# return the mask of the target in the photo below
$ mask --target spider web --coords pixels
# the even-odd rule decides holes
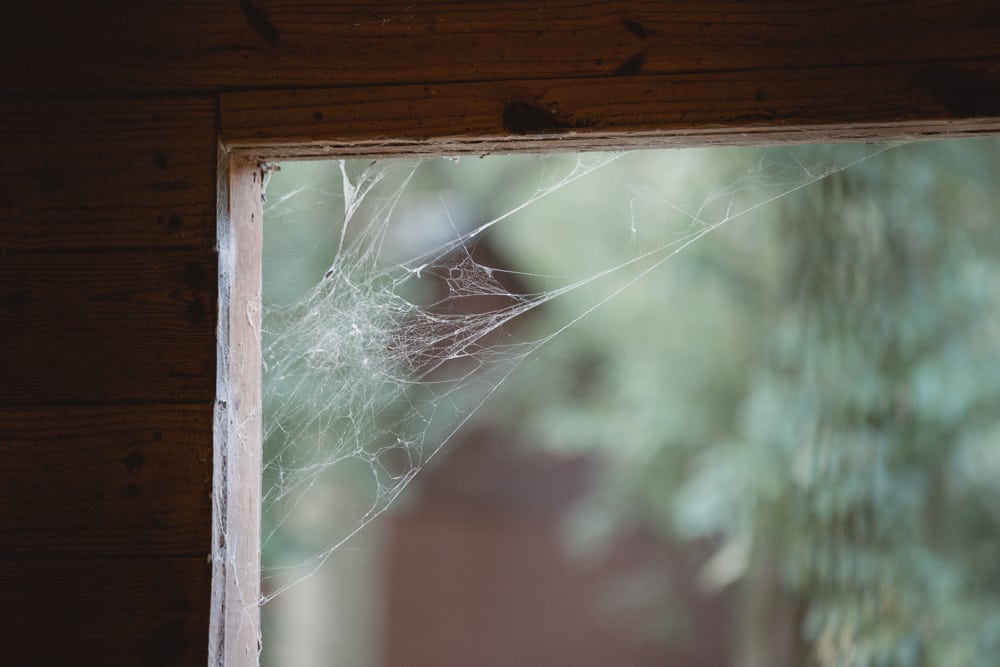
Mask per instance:
[[[753,224],[774,202],[887,150],[886,146],[854,146],[823,155],[808,149],[727,149],[466,159],[339,161],[324,169],[325,179],[296,184],[294,164],[275,177],[265,208],[265,228],[277,226],[299,244],[297,266],[265,266],[264,358],[263,603],[311,576],[358,531],[382,514],[516,369],[569,328],[704,237],[734,223]],[[568,257],[557,273],[542,266],[512,266],[496,252],[504,246],[501,228],[539,250]],[[519,323],[542,306],[565,299],[575,306],[546,330],[525,336]],[[545,228],[554,215],[579,219],[579,237],[555,236]],[[306,541],[292,537],[292,525],[310,521],[325,527]],[[611,247],[619,258],[611,264],[594,264]],[[313,230],[311,236],[286,227],[300,224]],[[329,202],[336,203],[336,215],[329,217]]]

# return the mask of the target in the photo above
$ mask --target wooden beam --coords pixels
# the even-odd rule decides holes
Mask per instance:
[[[40,0],[7,8],[0,41],[0,77],[5,82],[3,95],[32,94],[83,95],[173,91],[184,92],[526,79],[558,79],[754,70],[760,78],[782,78],[782,71],[975,60],[1000,58],[1000,12],[994,0],[970,0],[960,3],[935,0],[894,0],[844,3],[825,0],[618,0],[606,2],[575,0],[483,2],[479,0],[440,0],[416,3],[405,0],[317,2],[305,0],[184,0],[168,3],[107,2],[76,5],[59,0]]]
[[[220,313],[218,352],[214,489],[212,618],[209,630],[210,664],[231,667],[252,667],[257,664],[260,647],[260,552],[262,421],[261,310],[262,248],[262,171],[258,162],[236,158],[228,161],[228,173],[223,175],[228,200],[220,213],[219,236],[220,262],[219,285]]]
[[[781,76],[766,77],[755,71],[576,80],[529,80],[413,86],[370,87],[229,93],[221,96],[222,139],[229,148],[264,158],[328,156],[574,150],[687,145],[906,139],[1000,132],[1000,78],[994,82],[994,62],[970,62],[950,66],[896,65],[862,68],[827,68],[784,72]]]

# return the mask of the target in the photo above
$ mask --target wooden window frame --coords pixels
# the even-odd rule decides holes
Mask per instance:
[[[529,79],[517,78],[434,84],[375,85],[224,92],[219,97],[221,161],[219,235],[220,294],[215,462],[215,525],[210,664],[243,667],[257,664],[259,649],[259,584],[261,437],[260,311],[262,219],[261,190],[264,163],[292,159],[514,153],[849,141],[897,141],[1000,133],[1000,93],[995,58],[949,62],[882,64],[740,72],[731,71],[633,76],[643,65],[641,57],[619,76]],[[646,29],[626,21],[626,27],[637,35]]]

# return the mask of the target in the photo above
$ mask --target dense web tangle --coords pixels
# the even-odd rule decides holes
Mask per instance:
[[[338,201],[337,216],[326,221],[320,240],[304,250],[315,270],[312,285],[286,298],[266,302],[264,320],[265,454],[263,489],[265,602],[311,574],[355,533],[387,509],[409,483],[516,368],[569,327],[702,238],[733,222],[767,214],[767,205],[886,150],[885,146],[856,146],[819,158],[807,151],[750,149],[734,153],[721,164],[706,151],[450,160],[341,161],[335,166],[336,182],[302,185],[269,192],[264,221],[269,225],[306,196]],[[283,528],[314,495],[328,494],[332,483],[351,487],[335,501],[354,508],[342,531],[307,545],[284,548]],[[512,226],[540,248],[558,246],[581,261],[573,274],[506,265],[484,250],[498,228]],[[524,335],[515,324],[540,306],[574,295],[577,308],[548,330]],[[495,159],[508,161],[493,189],[509,188],[502,195],[483,192],[461,193],[463,169],[488,170]],[[590,208],[599,219],[580,222],[580,239],[552,238],[545,234],[546,216],[585,216]],[[611,244],[620,260],[605,266],[587,266],[587,243]],[[436,182],[440,193],[428,197]]]

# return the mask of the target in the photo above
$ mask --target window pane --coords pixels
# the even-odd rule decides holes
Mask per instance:
[[[289,163],[271,179],[265,212],[264,664],[507,665],[511,664],[802,665],[987,665],[1000,649],[999,374],[997,140],[964,140],[892,146],[815,146],[371,162]]]

